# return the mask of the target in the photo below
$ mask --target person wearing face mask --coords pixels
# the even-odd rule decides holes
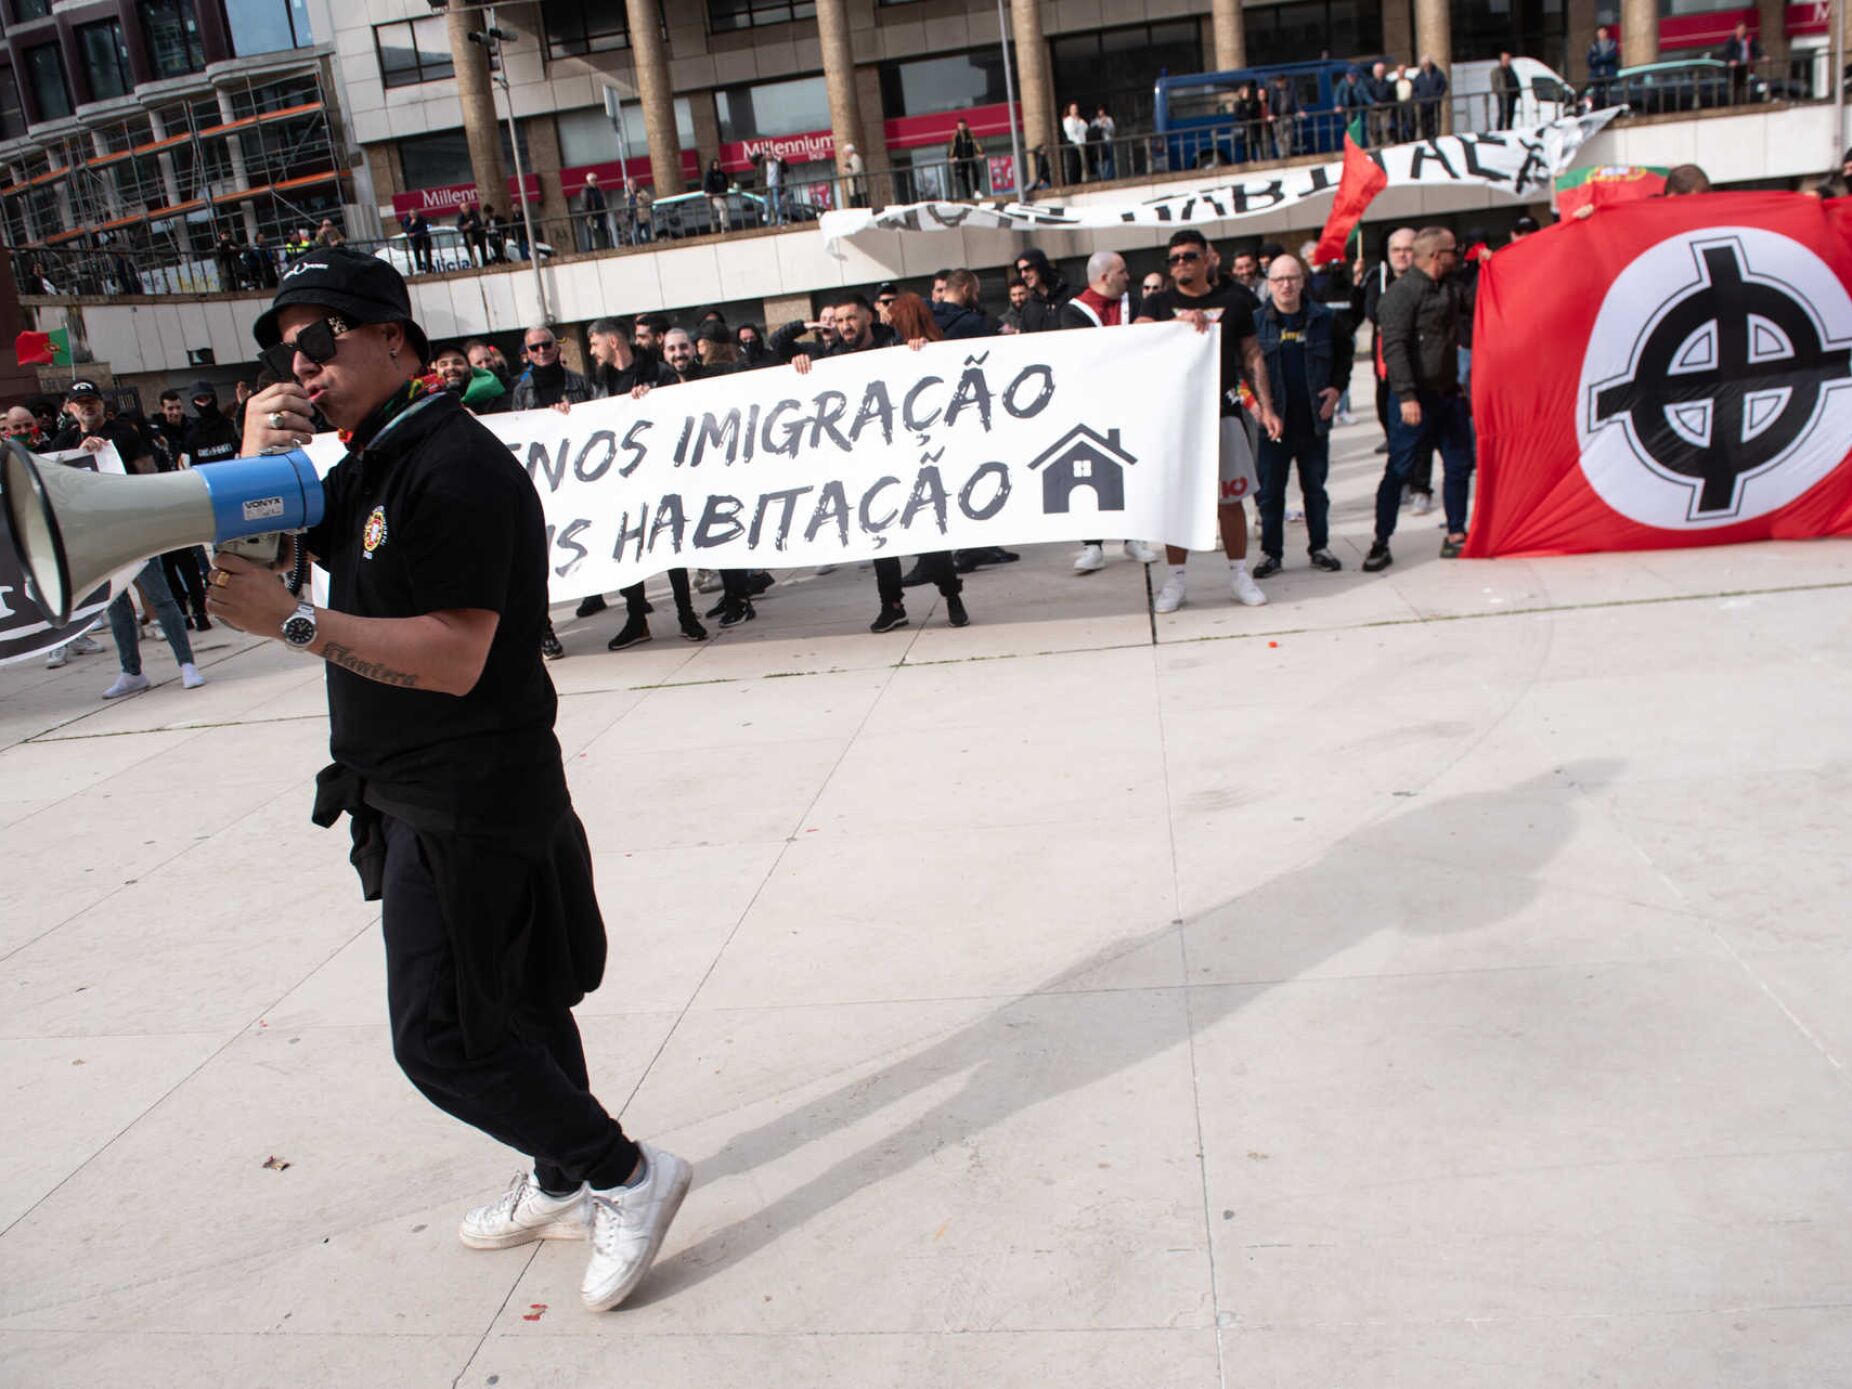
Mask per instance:
[[[239,437],[235,423],[221,411],[216,388],[202,379],[192,387],[191,398],[196,414],[184,435],[183,449],[195,467],[238,457]]]

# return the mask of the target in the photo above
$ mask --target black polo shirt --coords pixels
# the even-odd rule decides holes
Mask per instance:
[[[330,609],[360,617],[398,618],[456,609],[493,610],[500,618],[481,677],[464,697],[385,684],[328,663],[332,757],[369,782],[369,800],[390,811],[410,805],[439,813],[434,822],[474,831],[553,812],[565,803],[563,772],[554,732],[556,696],[539,651],[547,618],[547,548],[540,496],[505,444],[469,414],[453,395],[441,393],[419,401],[330,471],[324,482],[325,520],[306,534],[307,547],[330,572]]]

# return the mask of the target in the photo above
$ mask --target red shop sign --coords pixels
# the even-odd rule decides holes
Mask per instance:
[[[395,218],[417,210],[429,216],[454,216],[466,206],[478,202],[475,182],[396,193],[392,196],[391,203]],[[538,174],[528,174],[522,182],[518,194],[516,180],[510,175],[507,188],[508,200],[538,200],[541,194]]]

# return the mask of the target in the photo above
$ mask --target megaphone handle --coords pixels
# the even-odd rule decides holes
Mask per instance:
[[[215,547],[218,552],[234,554],[266,568],[275,568],[283,562],[286,533],[274,532],[231,539],[219,544]]]

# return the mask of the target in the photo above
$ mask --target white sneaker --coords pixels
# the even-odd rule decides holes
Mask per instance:
[[[1433,510],[1434,504],[1432,493],[1418,492],[1413,495],[1411,514],[1415,516],[1422,516],[1428,514]]]
[[[1284,520],[1288,523],[1303,523],[1305,518],[1304,510],[1297,508],[1287,508],[1284,514]]]
[[[585,1240],[591,1236],[590,1200],[584,1188],[568,1196],[556,1199],[542,1191],[533,1173],[523,1172],[516,1176],[503,1196],[494,1203],[469,1210],[458,1229],[461,1242],[472,1249],[504,1249],[541,1240]]]
[[[1232,594],[1236,601],[1245,606],[1261,606],[1266,604],[1268,600],[1265,594],[1256,583],[1247,569],[1243,568],[1231,571],[1231,584]]]
[[[1124,553],[1130,559],[1141,564],[1151,564],[1159,559],[1159,551],[1141,540],[1126,540],[1124,544]]]
[[[1356,416],[1351,412],[1346,411],[1338,413],[1335,417],[1335,421],[1338,425],[1347,427],[1356,424]]]
[[[193,663],[185,663],[180,666],[181,682],[184,689],[195,689],[206,683],[204,676]]]
[[[818,565],[814,572],[817,577],[821,577],[826,576],[835,572],[838,566],[831,564]]]
[[[723,586],[723,582],[718,571],[706,569],[698,569],[696,573],[695,588],[698,593],[707,594],[719,591]]]
[[[103,694],[103,699],[114,699],[148,689],[151,683],[147,675],[131,675],[123,671]]]
[[[46,669],[55,669],[60,668],[67,664],[70,643],[53,648],[47,655],[46,664]]]
[[[635,1289],[658,1252],[665,1235],[692,1183],[692,1169],[685,1160],[647,1144],[640,1145],[647,1171],[641,1184],[588,1192],[592,1213],[592,1254],[581,1287],[581,1297],[590,1311],[602,1311],[617,1306]]]
[[[1105,566],[1103,547],[1098,544],[1085,544],[1073,564],[1073,569],[1080,573],[1088,573],[1098,571]]]
[[[1183,605],[1186,600],[1185,585],[1181,579],[1173,577],[1163,585],[1154,600],[1154,608],[1157,613],[1172,613]]]
[[[81,634],[66,645],[70,654],[79,656],[97,653],[103,649],[99,643],[86,634]]]

